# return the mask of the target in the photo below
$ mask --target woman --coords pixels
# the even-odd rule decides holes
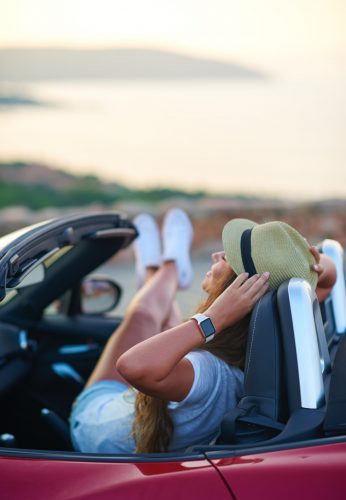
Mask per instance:
[[[122,323],[109,340],[83,391],[74,405],[71,420],[71,434],[75,449],[86,452],[119,453],[181,451],[194,444],[210,443],[217,437],[223,416],[234,407],[241,395],[249,314],[256,303],[268,289],[277,287],[280,282],[292,276],[303,276],[315,288],[318,279],[317,293],[322,301],[333,285],[333,266],[324,256],[320,257],[295,230],[286,224],[278,222],[258,225],[250,221],[238,220],[230,221],[223,230],[224,251],[212,254],[213,265],[201,285],[208,294],[207,300],[199,307],[197,315],[181,323],[174,298],[178,288],[186,288],[191,281],[192,273],[189,252],[192,236],[192,227],[185,213],[178,209],[172,209],[166,216],[163,226],[163,251],[161,256],[159,232],[154,221],[149,215],[141,215],[135,221],[140,235],[136,244],[138,282],[145,282],[131,303]],[[269,244],[270,252],[264,247]]]

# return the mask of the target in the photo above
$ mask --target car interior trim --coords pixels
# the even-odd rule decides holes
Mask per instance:
[[[110,229],[104,229],[98,230],[90,236],[90,239],[108,238],[117,236],[124,237],[128,236],[133,237],[136,233],[135,229],[129,228],[112,228]]]
[[[288,290],[296,351],[299,379],[301,406],[303,408],[317,409],[325,402],[324,391],[324,386],[321,365],[325,362],[321,358],[313,312],[311,305],[312,299],[312,291],[310,285],[305,281],[299,278],[294,278],[289,281]]]
[[[346,436],[334,436],[317,439],[313,439],[276,444],[271,444],[255,443],[250,446],[246,445],[197,445],[182,453],[172,452],[164,453],[109,455],[74,452],[43,450],[39,450],[7,448],[1,448],[1,456],[5,456],[23,458],[33,458],[53,460],[61,460],[91,462],[125,462],[138,463],[188,461],[193,460],[225,458],[229,457],[251,455],[255,454],[306,448],[318,446],[333,445],[346,443]]]

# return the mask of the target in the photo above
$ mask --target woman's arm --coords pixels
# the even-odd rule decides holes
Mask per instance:
[[[333,262],[329,257],[324,254],[320,254],[316,247],[311,247],[310,250],[316,261],[316,263],[313,268],[318,274],[318,281],[316,289],[316,293],[319,303],[323,302],[327,297],[331,291],[335,283],[336,279],[336,270],[335,266]]]
[[[180,325],[148,339],[134,346],[123,354],[117,361],[116,368],[124,379],[140,391],[153,396],[168,400],[180,401],[186,397],[192,386],[194,377],[193,367],[187,359],[183,359],[186,354],[194,349],[199,347],[203,344],[204,340],[197,324],[194,320],[188,320]],[[206,316],[210,317],[216,329],[216,334],[238,321],[251,311],[257,301],[268,289],[268,272],[261,276],[254,276],[247,280],[247,273],[242,273],[214,302],[210,308],[204,312]]]

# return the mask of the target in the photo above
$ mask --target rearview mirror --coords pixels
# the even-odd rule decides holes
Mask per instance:
[[[106,278],[90,277],[83,280],[80,291],[80,304],[81,312],[85,314],[101,314],[110,311],[115,308],[121,298],[122,290],[118,284]]]

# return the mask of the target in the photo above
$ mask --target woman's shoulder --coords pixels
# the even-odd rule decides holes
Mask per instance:
[[[208,351],[204,349],[197,349],[187,354],[186,358],[190,360],[196,372],[196,365],[201,369],[203,367],[207,367],[211,369],[224,372],[234,376],[242,382],[244,375],[242,370],[234,366],[230,365],[220,358]]]
[[[199,406],[207,404],[214,404],[213,401],[223,402],[228,407],[233,407],[242,392],[244,374],[239,368],[228,365],[226,362],[204,349],[197,349],[187,354],[186,357],[192,364],[194,371],[194,380],[190,391],[186,398],[180,403],[170,403],[169,409],[174,408],[181,408],[190,405],[195,405]]]

